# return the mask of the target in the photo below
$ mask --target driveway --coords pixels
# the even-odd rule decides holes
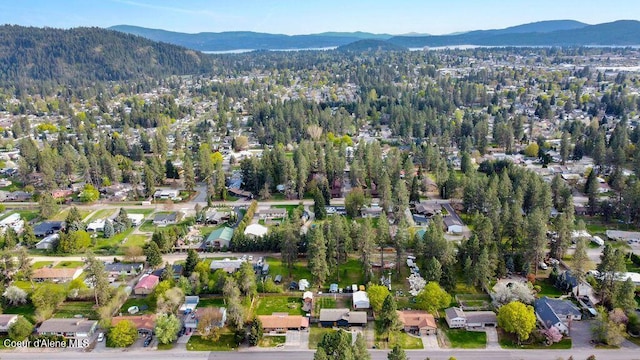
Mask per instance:
[[[308,349],[309,339],[309,331],[287,331],[285,335],[285,342],[284,346],[288,349]]]
[[[500,345],[499,344],[497,331],[495,327],[485,327],[487,342],[486,348],[489,349],[501,349]]]
[[[583,320],[579,321],[572,321],[571,326],[570,335],[572,339],[572,349],[583,348],[593,348],[593,346],[590,342],[592,338],[591,328],[593,324],[593,320]]]
[[[425,336],[421,336],[421,338],[423,345],[424,350],[433,350],[438,349],[440,348],[438,343],[437,336],[438,335],[427,335]]]

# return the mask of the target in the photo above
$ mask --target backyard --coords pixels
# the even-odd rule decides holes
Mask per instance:
[[[278,296],[264,296],[259,299],[258,305],[256,309],[256,315],[270,315],[277,312],[286,312],[292,315],[305,315],[301,308],[302,303],[301,298],[296,297]]]
[[[290,279],[295,281],[299,281],[301,279],[306,279],[310,281],[312,278],[306,262],[299,261],[295,263],[291,272],[291,277],[289,277],[289,269],[284,265],[280,259],[270,258],[266,258],[267,263],[269,264],[270,270],[270,274],[274,277],[277,275],[282,275],[283,279]],[[286,282],[285,285],[289,285]]]
[[[98,315],[94,308],[95,303],[91,301],[67,301],[60,305],[53,316],[56,318],[73,318],[77,315],[81,315],[90,319],[98,319]]]
[[[156,306],[156,302],[149,296],[142,298],[130,298],[121,306],[120,312],[124,314],[128,314],[128,309],[133,306],[137,306],[140,310],[138,314],[151,314],[155,313]]]

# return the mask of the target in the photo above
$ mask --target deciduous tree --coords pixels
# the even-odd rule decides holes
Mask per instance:
[[[498,321],[498,325],[508,332],[513,333],[517,336],[519,344],[522,340],[527,340],[531,332],[535,329],[536,321],[536,316],[532,306],[523,304],[522,302],[514,301],[503,306],[499,309],[497,317]]]
[[[138,331],[134,323],[129,320],[124,320],[119,322],[114,326],[110,329],[107,337],[107,341],[110,347],[127,347],[131,345],[135,342],[138,337]]]

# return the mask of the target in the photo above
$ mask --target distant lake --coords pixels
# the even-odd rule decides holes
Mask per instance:
[[[338,46],[333,46],[331,47],[326,47],[304,48],[282,49],[235,49],[231,50],[211,51],[202,51],[202,53],[209,54],[234,54],[245,53],[254,51],[258,50],[273,51],[281,51],[285,52],[296,51],[318,51],[335,50]]]

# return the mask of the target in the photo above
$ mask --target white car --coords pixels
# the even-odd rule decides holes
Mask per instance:
[[[98,342],[102,342],[104,339],[104,333],[99,333],[97,339]]]

